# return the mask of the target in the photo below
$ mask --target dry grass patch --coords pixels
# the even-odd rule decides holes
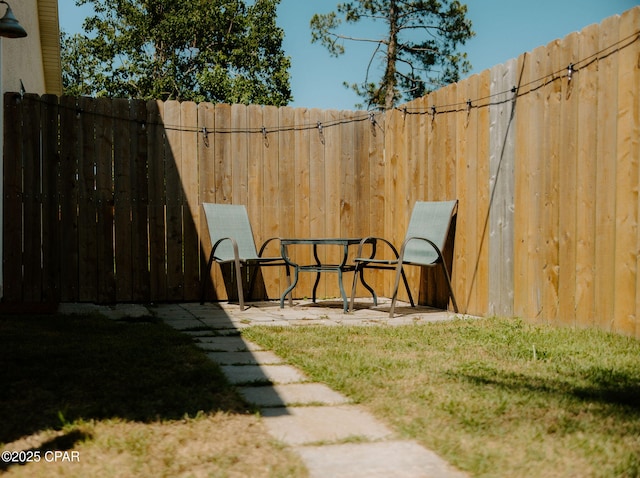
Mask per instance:
[[[24,466],[11,466],[4,477],[82,477],[103,478],[132,476],[143,477],[278,477],[307,476],[297,460],[270,439],[256,416],[231,414],[221,412],[177,421],[149,423],[126,422],[118,420],[107,420],[75,423],[59,431],[49,430],[6,445],[4,449],[47,449],[57,439],[75,435],[83,438],[72,445],[72,450],[77,453],[78,461],[50,463],[44,460]]]

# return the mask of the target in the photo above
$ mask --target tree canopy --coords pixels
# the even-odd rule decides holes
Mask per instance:
[[[87,18],[83,25],[84,34],[62,35],[63,86],[66,94],[151,99],[169,99],[283,106],[292,100],[290,85],[290,58],[285,56],[282,46],[284,32],[276,24],[276,8],[281,0],[257,0],[250,5],[241,0],[76,0],[77,5],[92,4],[95,14]]]
[[[319,42],[327,48],[331,55],[338,56],[345,52],[344,41],[371,42],[373,50],[363,83],[344,85],[352,88],[358,95],[365,99],[367,107],[392,108],[398,101],[414,99],[442,86],[459,80],[462,74],[467,73],[471,66],[465,54],[457,51],[473,34],[470,21],[466,17],[467,8],[457,0],[354,0],[336,5],[338,10],[325,14],[316,14],[311,18],[312,42]],[[385,24],[385,30],[378,37],[360,38],[349,35],[347,28],[342,27],[343,22],[354,24],[362,21]],[[384,72],[378,81],[370,81],[371,67],[380,63]]]

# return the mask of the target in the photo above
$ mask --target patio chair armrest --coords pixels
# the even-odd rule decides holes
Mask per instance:
[[[234,256],[234,260],[239,260],[239,250],[237,242],[233,237],[225,237],[217,240],[213,245],[211,250],[210,261],[215,258],[215,252],[219,245],[225,241],[230,241],[232,245]],[[223,263],[229,260],[222,260]]]
[[[258,257],[262,257],[262,255],[264,251],[269,243],[275,240],[279,241],[282,239],[279,237],[271,237],[264,241],[258,252]]]
[[[436,253],[439,261],[443,261],[443,256],[441,251],[437,245],[431,240],[427,238],[419,236],[412,236],[406,238],[402,245],[400,253],[400,257],[403,258],[404,256],[404,252],[408,243],[413,240],[421,240],[430,244]]]
[[[360,262],[366,262],[375,259],[378,250],[377,247],[377,243],[380,242],[387,245],[390,250],[394,253],[396,260],[399,256],[398,251],[392,243],[386,239],[381,237],[373,236],[369,236],[362,239],[359,243],[357,253],[353,261]],[[372,244],[372,251],[370,256],[366,257],[362,254],[364,246],[369,243]]]

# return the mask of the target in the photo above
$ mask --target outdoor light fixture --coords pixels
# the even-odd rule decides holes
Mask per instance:
[[[0,0],[0,3],[5,4],[7,8],[4,15],[0,20],[0,36],[4,37],[13,38],[22,38],[27,36],[27,33],[24,29],[19,23],[12,11],[8,3],[4,0]]]

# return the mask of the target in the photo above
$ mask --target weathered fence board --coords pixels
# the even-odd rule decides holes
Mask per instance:
[[[616,171],[616,222],[615,267],[614,329],[632,335],[636,334],[637,314],[636,302],[639,249],[638,248],[638,197],[640,134],[640,50],[637,42],[618,51],[619,63],[617,110],[617,122],[618,126],[616,135],[618,164]],[[640,9],[634,9],[621,16],[619,24],[619,38],[624,39],[637,33],[640,22]]]
[[[122,99],[116,99],[113,103],[114,128],[113,139],[113,153],[114,159],[113,163],[114,193],[113,202],[115,227],[114,225],[115,270],[118,275],[116,294],[116,301],[133,301],[133,271],[132,238],[132,220],[133,198],[134,194],[132,186],[133,161],[134,155],[131,134],[132,133],[129,101]]]
[[[42,162],[42,292],[42,296],[38,301],[49,302],[55,302],[59,296],[59,288],[60,278],[59,274],[58,253],[59,238],[57,236],[57,226],[59,218],[59,203],[57,194],[59,181],[59,156],[58,141],[59,135],[58,124],[58,98],[52,94],[41,97],[44,104],[42,116],[42,157],[50,160]]]
[[[527,258],[525,254],[514,254],[514,197],[513,193],[514,171],[514,141],[515,133],[512,123],[513,104],[511,88],[517,85],[517,62],[512,60],[506,64],[494,67],[491,71],[491,94],[489,135],[490,139],[489,176],[490,202],[488,230],[482,233],[488,235],[489,262],[490,268],[488,273],[490,278],[488,311],[493,314],[502,315],[513,315],[513,288],[514,286],[513,270],[515,258]],[[526,128],[529,123],[521,122],[522,126]]]
[[[580,71],[575,73],[578,108],[577,126],[578,142],[577,150],[576,205],[579,212],[576,233],[576,325],[584,326],[592,326],[595,322],[594,295],[595,267],[595,238],[593,232],[596,226],[595,219],[596,204],[595,199],[598,181],[596,175],[597,153],[597,136],[592,133],[598,129],[597,98],[597,62],[590,62],[583,65]],[[593,24],[582,31],[578,57],[585,58],[598,50],[598,25]]]
[[[615,284],[614,277],[615,243],[615,193],[616,162],[608,159],[617,156],[616,142],[617,130],[617,112],[612,105],[617,105],[618,55],[607,55],[598,64],[597,119],[597,170],[598,186],[596,190],[596,205],[595,209],[596,219],[595,237],[596,243],[595,265],[596,270],[595,293],[596,320],[607,317],[609,321],[613,321],[614,313]],[[601,25],[599,50],[603,50],[618,42],[618,17],[614,16],[604,20]]]
[[[22,240],[23,225],[22,204],[22,162],[17,160],[8,162],[5,158],[3,165],[4,192],[3,205],[3,216],[4,220],[3,229],[8,232],[3,238],[3,250],[12,252],[3,254],[3,267],[4,295],[8,297],[14,297],[18,300],[24,300],[22,291],[23,285],[22,265],[23,261]],[[18,102],[13,97],[10,101],[5,101],[5,115],[12,120],[4,122],[5,133],[4,149],[15,158],[22,158],[23,154],[22,133],[21,135],[23,110]]]

